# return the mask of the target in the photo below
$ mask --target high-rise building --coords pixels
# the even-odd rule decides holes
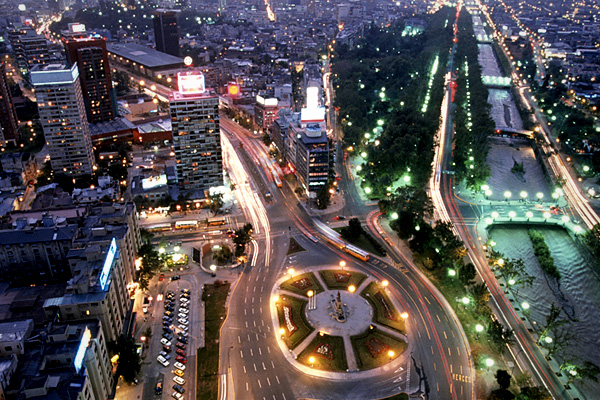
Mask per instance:
[[[21,70],[25,71],[30,70],[33,66],[38,64],[45,65],[50,61],[50,57],[48,44],[44,36],[38,35],[32,27],[28,26],[22,26],[9,29],[8,34],[8,38],[10,43],[18,65]]]
[[[210,188],[223,185],[222,150],[221,152],[219,113],[218,106],[219,102],[218,97],[212,89],[205,88],[204,77],[201,72],[195,70],[187,72],[178,73],[178,91],[172,92],[169,97],[174,147],[175,151],[177,180],[181,188],[190,192],[206,191]]]
[[[153,18],[154,30],[156,49],[161,52],[169,54],[178,57],[179,55],[179,33],[176,18],[177,11],[159,9],[153,13]]]
[[[5,147],[9,142],[13,142],[15,144],[19,137],[18,121],[12,98],[8,84],[6,72],[6,67],[4,63],[0,62],[0,147]]]
[[[83,38],[73,37],[68,39],[64,37],[63,41],[66,51],[67,59],[71,65],[77,64],[79,68],[79,79],[83,94],[88,121],[91,123],[97,123],[114,119],[117,113],[116,108],[116,93],[113,89],[107,49],[106,48],[106,40],[98,36],[88,36]]]
[[[31,80],[34,86],[39,110],[40,120],[48,146],[52,168],[55,173],[59,173],[76,175],[83,174],[91,174],[94,164],[94,159],[89,126],[85,116],[85,105],[80,83],[77,62],[70,67],[59,64],[51,64],[44,66],[35,66],[31,71]]]

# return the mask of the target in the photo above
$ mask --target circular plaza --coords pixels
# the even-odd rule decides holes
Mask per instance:
[[[380,282],[371,276],[353,269],[323,267],[299,271],[290,268],[285,275],[277,281],[273,289],[272,316],[279,345],[293,365],[307,373],[334,378],[343,378],[339,373],[367,371],[377,374],[377,369],[398,363],[407,349],[406,324],[408,315],[396,302],[390,294],[387,281]]]

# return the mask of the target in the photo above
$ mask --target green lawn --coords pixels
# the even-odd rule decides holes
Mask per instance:
[[[288,251],[286,255],[290,255],[298,252],[305,251],[305,250],[294,238],[290,238],[289,242]]]
[[[352,244],[368,252],[382,257],[386,257],[386,254],[377,249],[373,245],[369,240],[366,235],[370,235],[366,232],[363,232],[359,238],[352,240],[347,240]],[[342,227],[337,228],[333,228],[336,232],[341,233]]]
[[[347,290],[347,286],[354,285],[357,289],[360,285],[367,277],[366,275],[358,272],[353,271],[341,270],[323,270],[318,272],[328,288],[332,290]],[[347,282],[342,281],[345,280],[347,275]]]
[[[375,322],[397,331],[401,333],[405,333],[405,324],[398,311],[394,306],[382,287],[375,282],[371,282],[366,289],[361,292],[361,296],[367,300],[370,303],[374,310],[374,315],[373,319]]]
[[[230,284],[226,283],[219,286],[205,284],[205,289],[203,293],[203,299],[205,303],[205,347],[197,349],[197,377],[196,375],[197,389],[196,396],[197,400],[208,399],[216,399],[218,396],[218,384],[219,350],[220,329],[224,321],[226,314],[225,302],[230,288]]]
[[[331,336],[324,334],[323,336],[317,335],[313,340],[298,357],[298,361],[308,366],[313,365],[314,368],[323,370],[336,371],[346,371],[348,367],[344,345],[343,338],[339,336]],[[310,357],[314,357],[314,364],[310,364]],[[323,355],[317,351],[320,347],[325,354]]]
[[[311,290],[316,294],[320,293],[324,291],[322,287],[315,276],[312,272],[308,272],[303,274],[295,275],[291,278],[285,281],[280,285],[280,289],[286,290],[299,295],[306,296],[308,291]],[[307,285],[303,285],[304,282]]]
[[[277,303],[277,308],[279,323],[279,329],[283,328],[285,331],[282,336],[289,349],[294,349],[315,329],[308,324],[305,315],[305,308],[308,302],[291,296],[280,296],[280,297]],[[284,314],[284,309],[285,305],[291,309],[291,322],[295,325],[296,329],[290,336]]]
[[[363,370],[373,369],[389,362],[390,361],[389,350],[394,352],[392,359],[397,357],[405,351],[407,344],[402,340],[391,336],[375,328],[376,329],[369,329],[362,334],[351,337],[352,345],[357,361],[358,367]],[[381,351],[374,356],[369,349],[366,343],[370,343],[373,350],[380,349]]]

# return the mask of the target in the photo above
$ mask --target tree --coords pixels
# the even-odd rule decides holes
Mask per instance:
[[[145,228],[140,228],[140,235],[142,242],[146,243],[150,243],[152,239],[154,236],[154,234],[147,229]]]
[[[217,263],[222,265],[226,263],[231,260],[233,254],[230,247],[227,245],[223,245],[220,250],[214,252],[213,257],[213,261],[214,259]]]
[[[360,222],[359,218],[351,218],[348,223],[348,226],[343,228],[341,232],[342,236],[346,239],[350,241],[357,240],[363,233],[363,229]]]
[[[533,387],[529,386],[521,387],[521,391],[518,397],[519,400],[552,400],[552,397],[548,391],[544,387],[538,386]]]
[[[326,209],[329,205],[331,200],[331,192],[330,194],[328,185],[324,185],[317,193],[316,201],[317,205],[317,208],[322,210]]]
[[[476,284],[469,288],[469,291],[472,296],[473,297],[476,309],[476,313],[481,315],[484,311],[487,312],[487,305],[490,295],[490,293],[485,282],[480,282],[482,283]]]
[[[233,239],[235,245],[235,254],[234,252],[236,258],[243,256],[246,250],[246,246],[252,239],[251,234],[253,230],[251,223],[247,223],[241,228],[236,230]]]
[[[513,332],[512,330],[505,329],[503,325],[497,320],[492,320],[488,325],[487,332],[490,343],[495,349],[498,353],[502,354],[506,346],[514,343]]]
[[[475,278],[476,274],[475,266],[471,263],[469,261],[469,263],[462,265],[459,270],[458,276],[461,282],[465,287],[468,286],[472,285]]]
[[[120,335],[115,344],[115,352],[118,356],[118,363],[116,373],[117,377],[121,376],[125,382],[132,383],[135,379],[141,368],[141,361],[137,349],[134,338],[126,335]]]
[[[222,208],[224,204],[223,197],[223,193],[215,193],[209,195],[209,208],[213,213],[213,215],[216,215]]]
[[[141,264],[139,272],[139,286],[141,290],[147,290],[150,280],[160,269],[164,262],[160,255],[150,243],[144,243],[140,248],[138,252],[138,256],[141,257]]]
[[[430,218],[433,214],[433,205],[425,190],[414,186],[401,186],[391,196],[379,202],[379,208],[384,213],[398,213],[398,219],[392,221],[390,225],[399,235],[402,239],[407,239],[415,232],[417,224],[419,224],[423,218]]]
[[[567,382],[567,386],[574,382],[576,380],[590,380],[594,382],[598,382],[598,376],[600,373],[600,368],[594,363],[590,361],[586,360],[579,365],[575,364],[570,361],[566,361],[561,364],[560,369],[561,371],[566,372],[569,378]]]
[[[542,331],[540,332],[539,341],[540,342],[546,338],[550,330],[557,328],[563,325],[567,324],[567,321],[561,318],[562,308],[559,307],[552,303],[548,314],[546,317],[546,322]]]
[[[511,376],[506,370],[498,369],[495,374],[495,378],[498,384],[501,389],[508,389],[510,386],[511,380]]]

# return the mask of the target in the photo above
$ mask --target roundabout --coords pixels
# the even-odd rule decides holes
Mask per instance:
[[[387,288],[387,281],[379,282],[374,278],[356,270],[345,270],[323,267],[297,272],[292,269],[277,281],[273,289],[271,312],[279,346],[290,363],[307,374],[334,379],[346,379],[349,372],[353,375],[376,375],[406,360],[406,350],[409,345],[406,334],[407,313],[401,309]]]

